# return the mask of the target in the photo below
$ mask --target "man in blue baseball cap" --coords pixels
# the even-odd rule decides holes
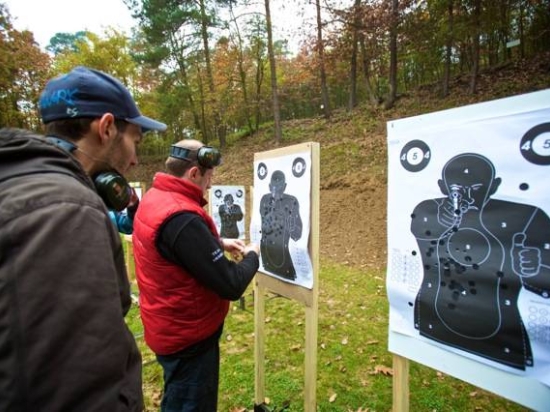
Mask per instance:
[[[120,81],[109,75],[100,71],[84,67],[76,67],[70,72],[57,77],[49,81],[40,98],[39,104],[42,119],[45,124],[58,120],[74,118],[98,118],[109,112],[117,119],[141,127],[144,132],[151,130],[162,131],[166,130],[166,125],[142,115],[128,90]]]
[[[129,285],[120,237],[108,214],[108,210],[123,210],[132,196],[123,174],[137,162],[136,148],[146,131],[165,131],[166,125],[142,115],[128,91],[121,82],[106,73],[78,66],[70,72],[49,81],[40,97],[39,108],[46,130],[46,137],[17,129],[0,129],[0,394],[0,410],[142,411],[141,358],[136,343],[124,320],[131,304]]]

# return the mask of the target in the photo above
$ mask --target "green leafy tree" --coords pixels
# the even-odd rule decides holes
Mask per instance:
[[[190,1],[178,0],[125,0],[125,4],[131,9],[135,17],[139,19],[141,28],[149,47],[142,55],[143,61],[150,61],[156,58],[156,63],[163,66],[170,75],[172,84],[180,90],[188,93],[185,99],[186,104],[181,110],[191,110],[195,126],[200,131],[202,139],[207,142],[214,136],[218,137],[221,146],[225,146],[225,132],[226,126],[222,121],[212,66],[211,49],[212,36],[210,30],[220,25],[217,19],[217,7],[227,5],[230,0],[194,0]],[[175,84],[173,75],[178,79]]]
[[[242,93],[243,107],[243,114],[249,133],[254,130],[252,121],[251,112],[252,103],[251,102],[248,80],[251,74],[252,64],[250,60],[250,55],[245,55],[245,46],[243,37],[238,19],[231,4],[229,6],[231,26],[233,29],[230,35],[230,39],[233,45],[233,48],[237,63],[238,71],[238,76],[240,87]]]
[[[75,33],[69,33],[63,32],[57,33],[51,38],[46,50],[54,55],[60,54],[65,51],[76,52],[78,51],[78,42],[82,41],[86,41],[87,31],[79,31]]]
[[[330,118],[331,112],[329,94],[327,80],[325,60],[325,45],[323,39],[323,27],[321,9],[321,5],[320,0],[315,0],[317,23],[317,49],[319,65],[321,93],[323,105],[323,109],[324,115],[326,119]]]
[[[91,32],[86,32],[84,37],[77,40],[74,44],[74,50],[67,48],[55,56],[53,62],[53,71],[58,74],[68,72],[76,66],[82,65],[106,72],[121,80],[131,91],[142,112],[154,117],[158,117],[159,97],[157,90],[159,83],[157,72],[153,71],[147,66],[139,66],[133,56],[135,44],[122,33],[112,28],[105,29],[103,37]]]
[[[49,56],[41,51],[34,40],[33,34],[29,31],[16,31],[11,22],[11,17],[7,8],[4,4],[0,3],[0,127],[19,127],[39,131],[40,127],[37,105],[39,95],[45,84],[50,74],[49,72],[50,60]]]
[[[55,56],[53,62],[53,68],[56,73],[63,73],[69,71],[75,66],[82,65],[107,72],[120,79],[127,84],[136,77],[137,69],[137,65],[130,53],[130,43],[128,38],[123,34],[113,29],[107,29],[103,37],[91,32],[86,32],[84,37],[76,40],[73,47],[65,49]]]
[[[248,53],[250,57],[253,72],[252,76],[254,80],[253,85],[253,104],[254,130],[258,130],[262,119],[263,106],[262,91],[266,74],[267,66],[267,49],[265,27],[260,20],[259,16],[254,16],[249,22],[249,32],[247,36],[248,44]]]
[[[272,28],[270,5],[270,0],[264,0],[266,13],[267,48],[268,52],[271,78],[271,93],[273,110],[274,124],[274,133],[275,141],[279,144],[282,139],[282,126],[281,121],[279,97],[277,77],[276,61]]]

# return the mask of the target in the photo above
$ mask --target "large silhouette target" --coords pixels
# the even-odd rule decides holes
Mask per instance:
[[[388,265],[387,288],[390,307],[390,351],[430,366],[489,390],[536,410],[547,409],[550,398],[550,331],[547,313],[550,306],[550,205],[548,178],[550,157],[550,90],[395,121],[388,123]]]

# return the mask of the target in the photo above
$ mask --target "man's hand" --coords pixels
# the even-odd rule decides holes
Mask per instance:
[[[245,244],[242,240],[238,239],[230,239],[224,238],[222,240],[221,239],[224,251],[228,252],[234,255],[237,254],[241,254],[243,253],[245,248]]]
[[[258,245],[254,243],[249,243],[245,248],[243,252],[243,255],[246,255],[251,251],[255,252],[259,257],[260,253],[259,247]]]
[[[229,252],[235,261],[239,261],[248,253],[253,250],[259,257],[259,246],[253,243],[246,245],[242,240],[238,239],[230,239],[222,238],[221,240],[223,247],[224,251]]]

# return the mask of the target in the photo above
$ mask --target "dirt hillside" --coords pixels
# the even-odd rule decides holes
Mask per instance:
[[[321,255],[347,265],[365,269],[378,269],[386,266],[386,182],[386,122],[392,120],[544,89],[550,87],[550,55],[543,55],[529,61],[517,61],[485,72],[480,76],[478,93],[472,96],[468,92],[469,76],[463,76],[453,80],[450,97],[442,99],[437,96],[437,85],[427,85],[405,96],[400,96],[395,109],[386,111],[364,107],[359,107],[351,113],[335,112],[330,120],[320,118],[288,121],[283,123],[283,141],[280,147],[311,141],[321,143],[320,240]],[[220,185],[243,185],[248,188],[253,182],[253,165],[254,153],[278,148],[272,140],[272,132],[267,130],[231,143],[224,151],[224,164],[217,169],[213,184]],[[164,170],[163,160],[143,159],[129,176],[130,180],[144,181],[149,186],[155,172]]]

